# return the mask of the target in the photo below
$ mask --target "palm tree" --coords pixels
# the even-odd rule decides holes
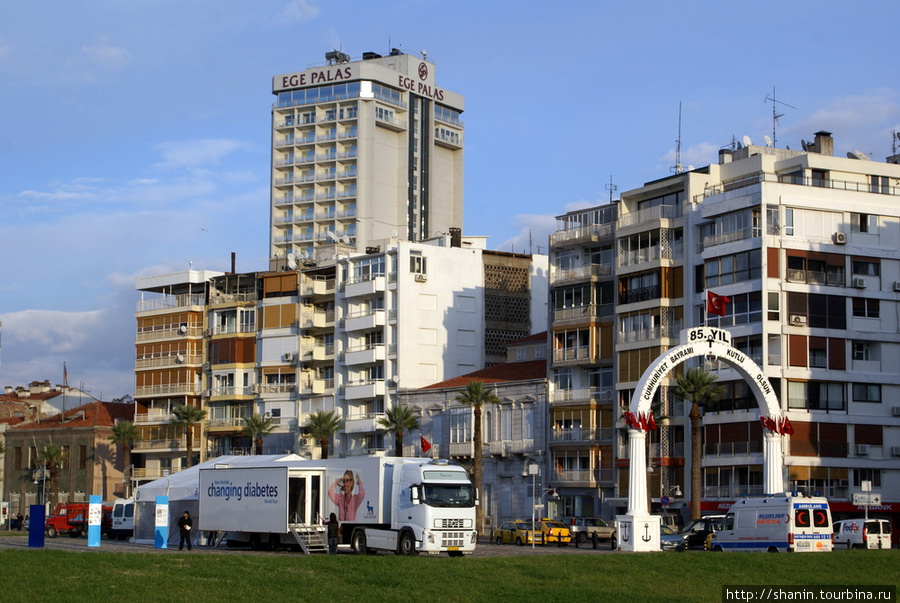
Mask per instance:
[[[131,465],[131,451],[134,443],[141,440],[140,430],[130,421],[124,420],[119,420],[112,429],[112,433],[108,438],[113,444],[122,446],[123,454],[123,472]]]
[[[52,502],[54,507],[57,502],[58,494],[58,475],[60,467],[67,457],[65,449],[61,446],[49,443],[38,451],[38,458],[42,465],[43,470],[49,473],[49,479],[45,479],[44,503],[47,501],[47,488],[54,496]]]
[[[261,455],[263,446],[263,438],[274,430],[276,426],[274,420],[270,417],[262,417],[258,414],[255,414],[251,417],[243,417],[245,424],[241,432],[255,442],[255,455]]]
[[[183,405],[173,409],[173,414],[175,418],[171,421],[176,427],[186,435],[187,458],[186,467],[189,468],[193,466],[193,427],[205,419],[207,412],[199,407],[190,405]]]
[[[688,370],[687,373],[678,375],[674,394],[692,405],[689,415],[691,424],[691,442],[692,446],[691,461],[691,520],[701,518],[701,443],[700,430],[701,410],[703,406],[714,404],[720,398],[724,391],[723,387],[715,383],[718,377],[710,373],[701,367],[695,367]]]
[[[388,432],[394,434],[395,444],[395,456],[403,457],[403,450],[404,434],[419,429],[419,418],[415,412],[410,406],[392,406],[384,415],[378,419],[377,424]]]
[[[319,410],[309,415],[305,428],[310,437],[319,443],[321,452],[321,459],[328,459],[328,449],[330,440],[338,430],[343,429],[343,422],[335,411],[329,411]]]
[[[482,491],[482,459],[483,455],[482,444],[482,409],[485,404],[500,404],[501,400],[493,390],[486,389],[482,381],[470,381],[461,394],[457,396],[456,400],[465,405],[472,407],[474,423],[473,434],[473,484],[477,491]],[[480,533],[482,524],[482,513],[481,506],[476,506],[476,528]]]

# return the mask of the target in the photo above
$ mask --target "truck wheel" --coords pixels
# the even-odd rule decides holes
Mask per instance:
[[[53,526],[48,526],[46,530],[47,536],[51,538],[56,538],[58,534],[57,529]]]
[[[417,554],[414,535],[410,531],[401,532],[398,545],[398,554],[409,556],[413,556]]]
[[[516,546],[523,546],[523,542],[521,538],[522,537],[517,537],[515,542]]]
[[[353,532],[351,540],[351,548],[355,554],[362,555],[368,554],[365,533],[359,529],[358,531]]]

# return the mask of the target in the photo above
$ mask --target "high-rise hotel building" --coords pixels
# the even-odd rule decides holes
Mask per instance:
[[[394,50],[385,56],[369,51],[360,61],[351,61],[348,55],[335,51],[326,54],[327,65],[278,76],[273,79],[272,146],[270,254],[272,270],[315,261],[320,265],[335,258],[335,249],[363,251],[383,240],[398,239],[416,242],[461,228],[463,216],[463,96],[437,86],[434,63]]]

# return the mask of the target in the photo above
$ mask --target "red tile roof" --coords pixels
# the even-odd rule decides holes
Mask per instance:
[[[94,402],[68,410],[64,413],[41,419],[40,423],[31,421],[14,427],[14,429],[35,429],[59,427],[89,427],[100,426],[111,427],[115,425],[116,420],[127,420],[132,421],[134,417],[134,404],[103,402]]]
[[[485,383],[495,383],[546,378],[547,364],[546,358],[532,361],[504,363],[460,376],[421,388],[428,389],[464,387],[471,381],[481,381]]]
[[[507,343],[506,346],[512,346],[520,344],[535,342],[543,342],[547,341],[548,334],[547,330],[542,332],[538,333],[513,341]]]

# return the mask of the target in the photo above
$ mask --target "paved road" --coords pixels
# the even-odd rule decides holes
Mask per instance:
[[[519,546],[505,545],[501,546],[490,544],[485,539],[485,543],[480,543],[472,557],[505,557],[529,555],[618,554],[620,551],[609,551],[607,544],[600,544],[595,551],[590,544],[579,548],[572,545],[566,547],[548,546]],[[62,550],[78,552],[140,552],[154,554],[167,554],[178,553],[177,547],[166,549],[156,549],[152,544],[139,544],[103,538],[100,547],[88,547],[86,537],[74,538],[62,536],[55,538],[44,538],[44,548],[52,550]],[[247,549],[232,549],[222,546],[218,548],[204,547],[194,547],[192,554],[215,554],[294,555],[299,553],[276,551],[251,551]],[[0,534],[0,550],[13,549],[28,549],[27,533],[20,534]],[[352,554],[348,548],[340,547],[339,554]]]

